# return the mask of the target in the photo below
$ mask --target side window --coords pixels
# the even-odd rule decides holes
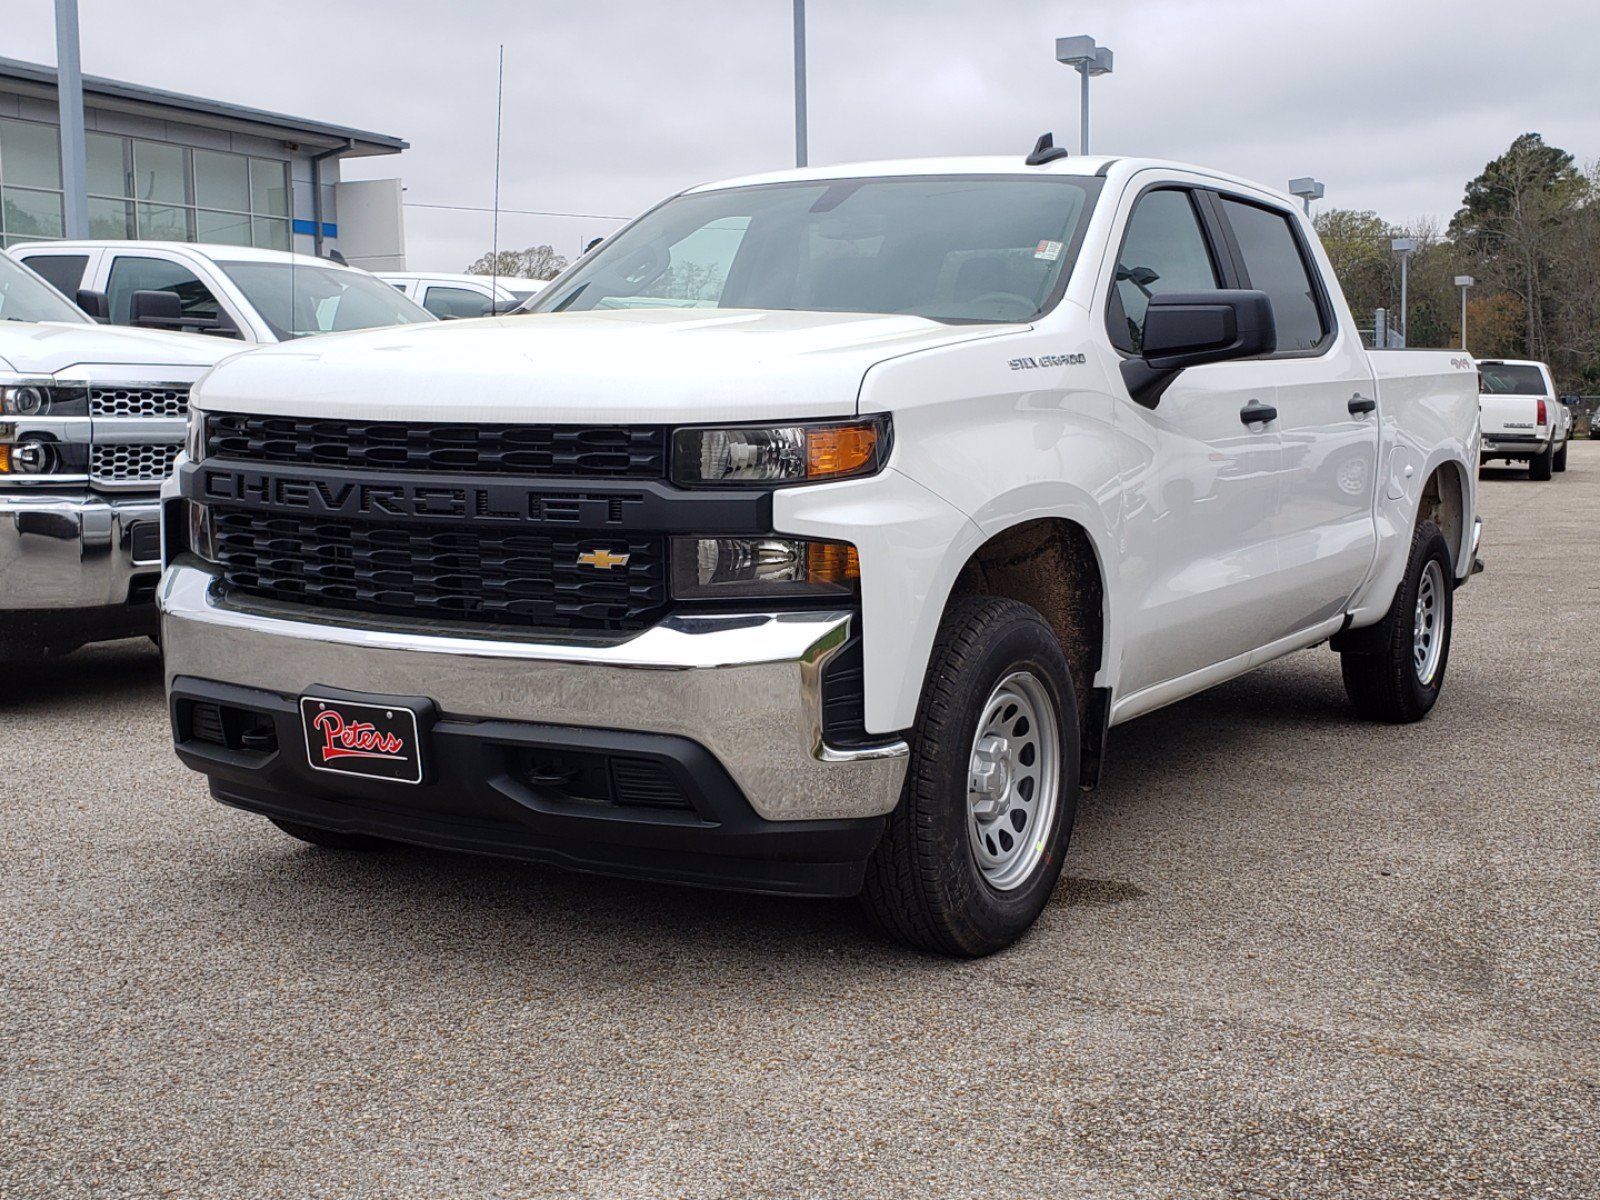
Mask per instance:
[[[1216,290],[1220,282],[1189,192],[1163,189],[1146,193],[1137,201],[1126,230],[1116,266],[1116,278],[1108,309],[1108,331],[1113,345],[1129,353],[1137,353],[1141,346],[1146,311],[1152,296],[1165,293]]]
[[[77,292],[81,286],[84,272],[88,259],[87,255],[69,255],[39,254],[27,257],[23,260],[27,266],[44,278],[54,287],[69,299],[75,299]]]
[[[423,307],[441,319],[474,318],[483,316],[490,299],[485,295],[468,289],[444,286],[431,286],[426,289]]]
[[[1308,351],[1320,345],[1328,331],[1310,271],[1286,214],[1224,196],[1220,199],[1241,254],[1248,281],[1244,286],[1267,293],[1272,302],[1280,352]]]
[[[185,316],[200,319],[217,319],[220,314],[218,302],[203,282],[185,266],[165,260],[125,255],[117,255],[109,275],[108,286],[112,324],[129,324],[132,294],[140,290],[162,290],[174,292],[179,296]]]

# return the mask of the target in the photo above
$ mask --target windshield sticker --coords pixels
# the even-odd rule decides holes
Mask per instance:
[[[1065,245],[1061,241],[1046,240],[1039,242],[1033,257],[1040,260],[1053,261],[1058,259]]]

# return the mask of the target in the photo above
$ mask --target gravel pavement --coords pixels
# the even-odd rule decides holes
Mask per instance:
[[[1361,725],[1347,717],[1334,654],[1312,650],[1114,731],[1105,785],[1084,801],[1060,892],[1035,933],[1010,951],[975,964],[931,960],[876,941],[848,905],[729,896],[408,849],[366,857],[309,849],[212,800],[170,753],[155,652],[127,642],[8,672],[0,705],[0,1197],[852,1197],[1583,1197],[1600,1191],[1600,443],[1574,443],[1569,473],[1537,485],[1522,471],[1490,471],[1482,486],[1487,572],[1461,592],[1445,697],[1429,721],[1405,729]]]

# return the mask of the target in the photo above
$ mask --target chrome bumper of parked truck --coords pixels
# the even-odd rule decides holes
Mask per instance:
[[[724,765],[760,817],[776,821],[877,816],[894,808],[909,755],[905,742],[897,739],[865,748],[832,748],[823,740],[821,679],[824,665],[847,641],[855,614],[817,611],[673,617],[627,640],[604,644],[399,631],[371,619],[236,603],[223,595],[214,572],[198,559],[182,558],[165,573],[159,592],[167,680],[193,677],[294,695],[320,687],[378,694],[426,696],[450,716],[677,735],[701,743]]]
[[[90,495],[21,491],[0,496],[0,615],[9,610],[59,611],[64,609],[95,608],[126,604],[134,576],[159,572],[159,501],[153,496],[109,500]]]

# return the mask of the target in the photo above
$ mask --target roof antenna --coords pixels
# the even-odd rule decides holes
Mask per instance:
[[[1032,151],[1025,160],[1027,166],[1040,166],[1062,158],[1069,157],[1070,152],[1064,147],[1056,147],[1053,142],[1053,132],[1046,132],[1039,137]]]

